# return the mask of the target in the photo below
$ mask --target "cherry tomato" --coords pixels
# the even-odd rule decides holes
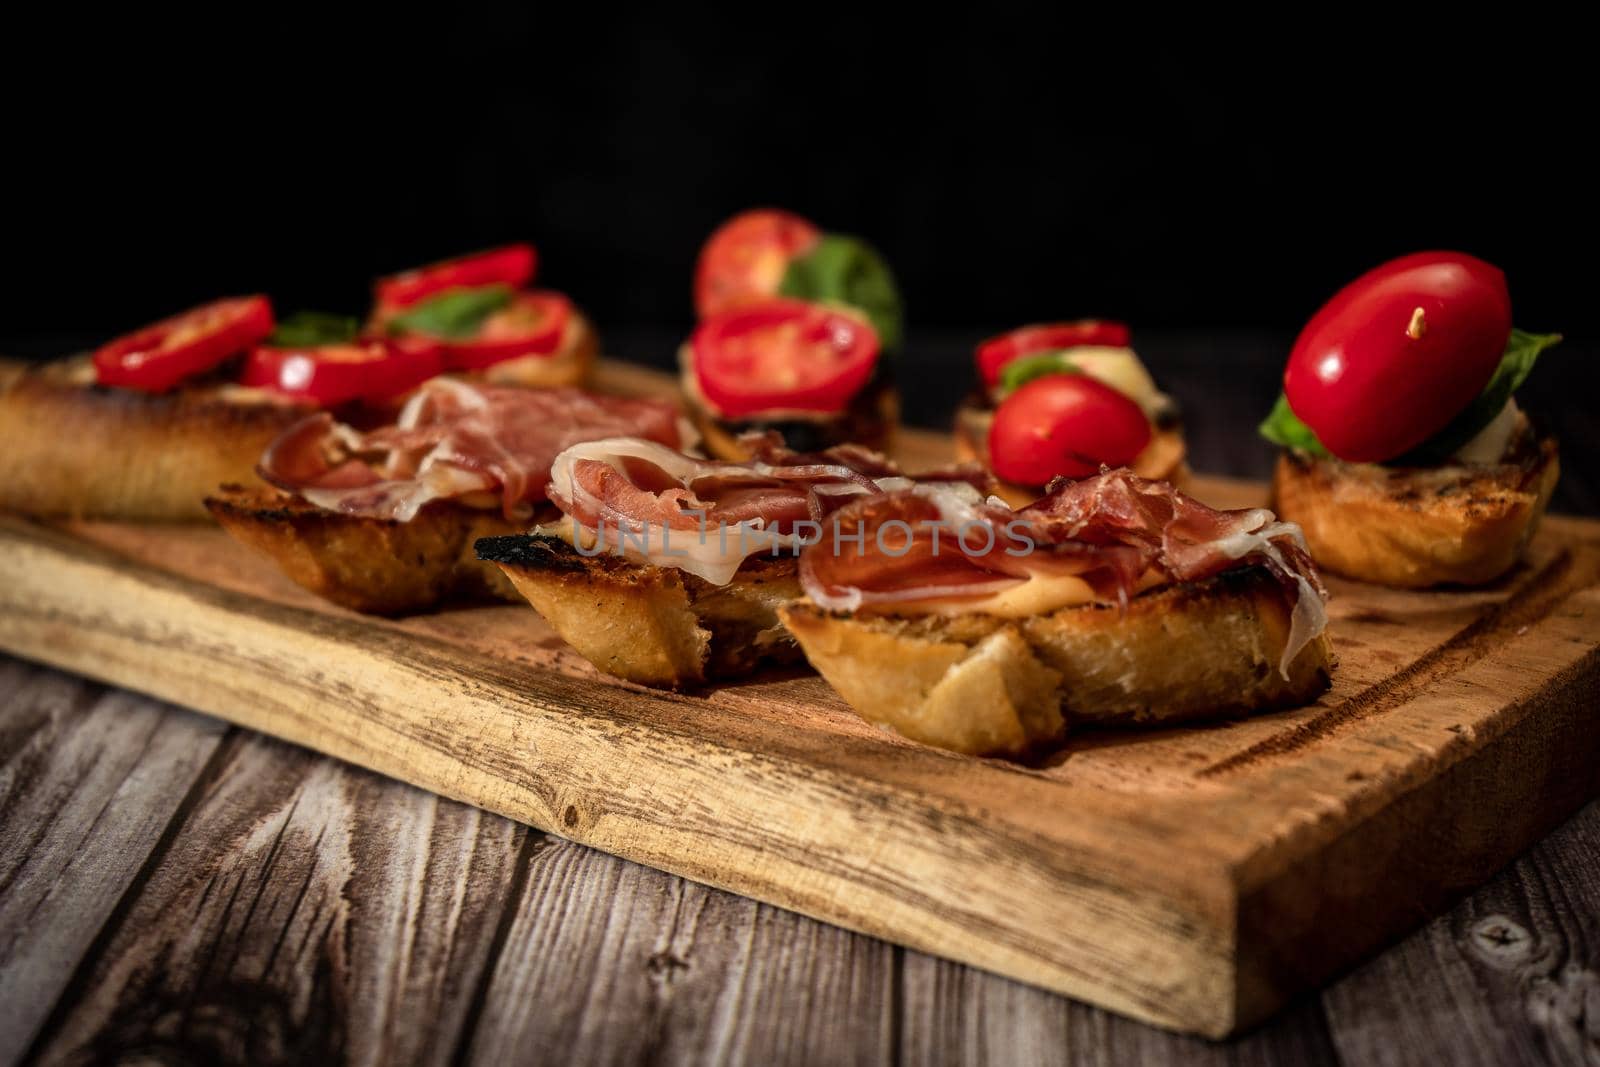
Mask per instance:
[[[172,388],[185,378],[210,370],[229,357],[263,340],[275,328],[271,305],[264,295],[219,300],[169,318],[109,342],[93,355],[98,380],[102,384],[156,392]]]
[[[1504,275],[1499,269],[1472,256],[1453,252],[1423,252],[1395,259],[1359,277],[1339,291],[1307,324],[1293,347],[1284,376],[1284,392],[1292,410],[1336,457],[1355,462],[1382,462],[1400,456],[1440,431],[1483,391],[1499,363],[1511,331],[1511,306]]]
[[[481,369],[506,360],[530,355],[549,356],[558,350],[573,310],[567,296],[551,291],[517,292],[509,305],[489,315],[473,338],[462,340],[438,338],[447,365],[454,369]]]
[[[406,391],[444,370],[439,346],[407,339],[394,341],[377,340],[307,347],[281,348],[260,345],[251,352],[240,380],[245,385],[269,389],[279,394],[329,407],[357,399],[384,399]]]
[[[702,318],[776,295],[791,260],[803,254],[820,240],[820,231],[808,221],[789,212],[773,209],[758,209],[740,213],[718,228],[703,247],[696,268],[694,299],[697,312]]]
[[[701,393],[722,415],[740,417],[776,410],[840,411],[870,379],[880,350],[879,339],[869,323],[853,313],[803,301],[777,299],[708,317],[695,331],[690,342],[692,366]]]
[[[381,308],[396,309],[410,306],[428,297],[452,288],[469,288],[498,284],[520,289],[532,280],[537,266],[537,253],[531,244],[519,243],[439,262],[380,279],[375,284],[375,296]]]
[[[1095,474],[1103,464],[1115,467],[1131,463],[1149,442],[1152,433],[1149,421],[1136,403],[1118,391],[1091,378],[1075,374],[1058,374],[1035,379],[1014,391],[996,409],[988,439],[991,466],[998,478],[1026,486],[1042,486],[1058,475],[1077,478]]]
[[[1032,353],[1082,346],[1126,347],[1129,342],[1129,328],[1122,323],[1100,320],[1080,320],[1075,322],[1026,326],[984,341],[977,348],[977,364],[985,386],[991,388],[998,384],[1002,367],[1020,357]]]

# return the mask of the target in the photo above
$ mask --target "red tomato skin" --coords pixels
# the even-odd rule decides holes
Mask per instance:
[[[1335,457],[1353,462],[1383,462],[1401,456],[1440,431],[1484,390],[1500,361],[1511,330],[1511,303],[1503,272],[1483,260],[1458,252],[1421,252],[1389,261],[1349,283],[1312,317],[1294,345],[1284,374],[1284,392],[1291,408]],[[1422,309],[1421,331],[1411,329],[1417,308]]]
[[[1024,326],[981,342],[976,349],[976,360],[980,375],[986,387],[991,388],[997,386],[1003,366],[1021,357],[1032,353],[1088,345],[1126,348],[1130,340],[1130,329],[1123,323],[1106,320],[1085,319],[1073,322]]]
[[[286,348],[259,345],[250,353],[241,376],[241,384],[266,389],[286,397],[330,408],[356,399],[379,400],[401,394],[443,371],[443,362],[437,345],[370,340],[341,345]],[[337,350],[346,357],[355,351],[365,352],[367,359],[322,358],[323,354]]]
[[[227,358],[251,347],[267,337],[275,326],[270,301],[263,295],[218,300],[170,317],[109,342],[94,353],[93,359],[99,384],[159,393],[177,386],[183,379],[211,370]],[[216,316],[220,321],[211,329],[168,352],[158,351],[163,340],[201,316]]]
[[[1148,444],[1152,433],[1149,421],[1136,403],[1111,387],[1081,374],[1056,374],[1032,380],[1013,392],[996,409],[987,442],[993,471],[1001,479],[1025,486],[1044,486],[1057,476],[1080,478],[1096,474],[1102,464],[1113,467],[1130,464]]]
[[[538,308],[544,318],[538,329],[529,333],[497,340],[482,339],[461,341],[443,340],[438,341],[448,368],[460,370],[479,370],[507,360],[527,356],[551,356],[558,351],[573,311],[572,303],[565,295],[551,291],[532,291],[515,294],[514,301]]]
[[[842,309],[790,299],[771,299],[758,304],[744,306],[709,317],[696,328],[689,342],[692,368],[699,391],[718,413],[731,418],[742,418],[776,410],[841,412],[872,377],[880,350],[877,334],[863,318]],[[725,341],[764,328],[791,322],[803,325],[808,340],[818,340],[828,337],[847,338],[846,361],[834,376],[798,388],[784,389],[773,383],[736,378],[718,357]]]
[[[518,243],[442,261],[379,279],[374,286],[376,301],[381,307],[391,310],[408,307],[450,288],[469,288],[501,284],[517,290],[530,283],[537,270],[538,259],[535,247],[527,243]]]
[[[776,295],[788,262],[810,249],[821,238],[821,231],[806,219],[779,209],[752,209],[734,216],[715,230],[702,249],[697,262],[694,285],[694,301],[697,314],[703,318]]]

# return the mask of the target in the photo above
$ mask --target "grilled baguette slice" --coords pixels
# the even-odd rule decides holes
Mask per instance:
[[[475,377],[492,384],[521,386],[531,388],[581,387],[587,382],[599,352],[598,336],[589,320],[575,309],[568,320],[558,349],[553,354],[521,357],[497,363],[466,377]]]
[[[519,592],[572,647],[603,672],[645,685],[677,689],[749,674],[762,664],[794,662],[800,652],[777,618],[779,605],[801,596],[794,558],[751,557],[727,586],[716,586],[679,569],[641,566],[610,554],[587,556],[558,536],[536,534],[485,538],[477,543],[478,558],[496,563]]]
[[[1267,570],[1251,565],[1201,581],[1159,587],[1134,597],[1125,608],[1091,604],[1019,620],[978,614],[903,616],[829,614],[807,601],[786,606],[779,614],[813,666],[862,717],[917,741],[964,753],[1016,755],[1057,740],[1066,729],[1080,725],[1159,725],[1247,714],[1310,702],[1330,685],[1333,657],[1327,634],[1320,635],[1296,655],[1285,678],[1278,668],[1289,634],[1292,602]]]
[[[1453,465],[1434,468],[1393,468],[1316,458],[1290,450],[1280,454],[1273,483],[1273,508],[1283,520],[1300,523],[1315,562],[1326,569],[1354,579],[1399,587],[1419,588],[1443,584],[1477,585],[1493,581],[1513,566],[1532,537],[1559,478],[1559,456],[1554,438],[1527,443],[1503,464],[1480,466]]]
[[[281,432],[311,410],[279,400],[264,392],[230,385],[205,385],[159,395],[97,386],[87,357],[28,367],[10,364],[0,377],[0,508],[41,517],[111,518],[144,521],[206,520],[205,497],[223,482],[258,484],[254,468],[265,447]]]
[[[228,485],[205,500],[205,506],[231,536],[271,557],[294,582],[334,603],[366,613],[395,614],[425,610],[450,597],[520,599],[498,569],[478,561],[472,551],[475,539],[521,528],[495,511],[473,508],[450,501],[434,501],[408,522],[350,515],[321,508],[279,490]]]

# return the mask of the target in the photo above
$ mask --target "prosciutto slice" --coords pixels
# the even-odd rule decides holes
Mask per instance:
[[[793,553],[822,534],[824,518],[852,500],[908,489],[915,483],[884,456],[854,445],[812,454],[791,453],[774,437],[747,440],[756,458],[743,464],[699,459],[651,441],[631,437],[582,443],[563,452],[553,463],[548,497],[566,514],[574,541],[587,551],[609,550],[653,565],[678,567],[715,584],[727,584],[750,555]],[[979,492],[963,483],[960,489],[976,501]],[[967,479],[981,480],[980,472],[964,471]]]
[[[507,518],[526,518],[544,498],[552,463],[563,450],[580,442],[628,433],[669,445],[690,444],[692,434],[668,402],[594,396],[575,389],[536,390],[471,384],[439,377],[428,382],[406,403],[395,424],[364,434],[335,421],[326,411],[308,417],[286,430],[266,451],[257,469],[265,480],[326,509],[368,517],[408,521],[432,500],[478,496],[498,501]]]
[[[1269,509],[1215,510],[1163,483],[1117,470],[1074,482],[1058,480],[1042,500],[1015,512],[995,499],[977,504],[938,485],[922,485],[886,496],[851,503],[832,516],[835,529],[801,555],[800,579],[810,599],[827,610],[929,613],[992,610],[1006,614],[1003,604],[1035,604],[1023,598],[1001,601],[1035,579],[1071,577],[1094,601],[1123,604],[1138,590],[1167,582],[1200,580],[1245,565],[1263,565],[1294,598],[1290,634],[1280,666],[1282,672],[1326,624],[1325,592],[1297,525],[1279,522]]]

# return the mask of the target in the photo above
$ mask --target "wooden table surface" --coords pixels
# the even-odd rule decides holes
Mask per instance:
[[[0,1062],[309,1063],[1146,1063],[1600,1063],[1600,803],[1593,804],[1442,917],[1250,1034],[1222,1045],[1170,1034],[1062,998],[640,867],[189,711],[0,657]],[[1282,342],[1260,338],[1153,338],[1145,352],[1168,388],[1186,400],[1196,466],[1221,473],[1262,474],[1269,457],[1250,438]],[[1562,396],[1593,396],[1593,363],[1572,352],[1535,375],[1527,400],[1562,435],[1565,471],[1558,508],[1600,513],[1600,426]],[[930,372],[908,387],[911,416],[928,422],[959,386],[964,337],[928,341]],[[624,335],[614,350],[648,359],[663,346],[646,335]]]

